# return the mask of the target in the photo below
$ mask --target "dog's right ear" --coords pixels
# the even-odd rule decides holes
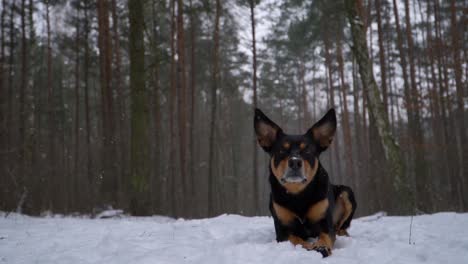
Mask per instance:
[[[273,145],[279,136],[282,132],[281,128],[272,121],[260,110],[256,107],[254,118],[254,127],[257,139],[259,144],[266,152],[270,152]]]

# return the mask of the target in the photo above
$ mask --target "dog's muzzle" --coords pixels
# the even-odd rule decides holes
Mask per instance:
[[[282,184],[291,183],[306,183],[307,181],[306,177],[304,175],[302,160],[303,159],[297,156],[291,156],[288,161],[288,168],[285,172],[283,176],[280,180]]]

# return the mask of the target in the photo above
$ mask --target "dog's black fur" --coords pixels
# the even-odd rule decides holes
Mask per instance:
[[[318,251],[325,257],[331,254],[331,249],[335,240],[335,234],[347,235],[346,229],[349,227],[356,208],[356,203],[353,191],[347,186],[331,184],[327,173],[318,160],[320,154],[330,145],[336,129],[336,119],[335,112],[332,108],[327,114],[303,135],[290,135],[283,133],[282,129],[272,121],[258,109],[255,110],[254,126],[259,144],[271,156],[269,181],[271,186],[270,210],[274,220],[277,242],[290,240],[295,245],[300,244],[306,249]],[[315,243],[310,243],[306,240],[312,237],[319,237]]]

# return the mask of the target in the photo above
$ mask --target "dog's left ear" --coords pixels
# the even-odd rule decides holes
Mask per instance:
[[[276,141],[282,132],[281,128],[268,118],[259,108],[255,109],[254,122],[254,127],[258,143],[266,152],[270,152],[273,145]]]
[[[317,122],[307,131],[307,135],[313,138],[314,141],[317,142],[321,152],[327,149],[331,143],[335,134],[337,121],[336,118],[336,114],[334,109],[330,109],[325,115],[324,117]]]

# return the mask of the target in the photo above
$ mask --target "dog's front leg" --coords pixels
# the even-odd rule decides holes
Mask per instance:
[[[314,248],[313,244],[304,240],[301,236],[305,235],[301,228],[299,221],[295,220],[285,225],[281,222],[276,220],[275,223],[276,238],[278,242],[289,241],[295,246],[300,245],[304,248],[308,250],[313,250]]]
[[[272,201],[271,210],[274,220],[276,235],[276,239],[278,242],[289,241],[294,245],[300,245],[306,249],[311,250],[313,249],[313,244],[306,241],[301,237],[305,237],[305,232],[303,224],[295,214],[286,208]]]
[[[323,257],[326,257],[332,254],[331,250],[333,246],[335,239],[335,235],[332,223],[332,218],[331,214],[327,213],[327,215],[319,222],[320,230],[319,236],[317,241],[312,244],[312,249],[321,253]]]

